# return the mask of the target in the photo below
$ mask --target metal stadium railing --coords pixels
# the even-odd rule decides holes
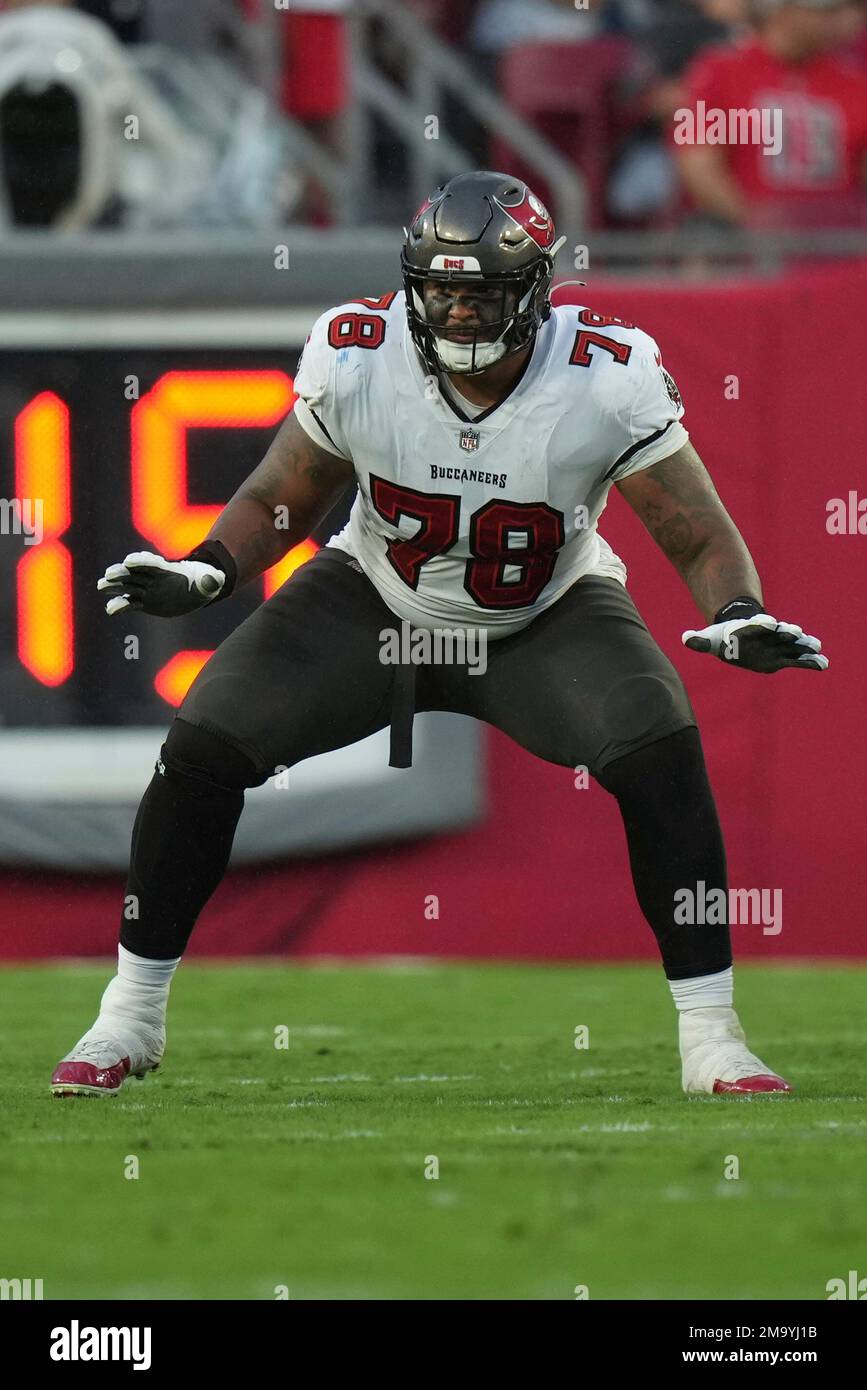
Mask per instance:
[[[568,236],[577,235],[585,220],[586,195],[583,177],[537,130],[509,108],[459,51],[447,45],[396,0],[358,0],[350,14],[354,94],[349,123],[350,149],[348,163],[356,188],[355,206],[363,205],[362,190],[371,168],[372,116],[376,114],[408,152],[409,186],[404,190],[410,211],[419,205],[438,180],[476,167],[476,160],[447,132],[431,138],[425,128],[426,119],[443,111],[444,95],[459,101],[486,132],[506,141],[554,189],[552,210],[559,227]],[[369,60],[372,26],[378,22],[387,25],[391,40],[397,39],[408,57],[409,90],[405,93]]]
[[[400,191],[400,215],[409,216],[439,179],[475,168],[478,161],[453,133],[440,127],[431,139],[429,117],[441,115],[446,99],[458,100],[484,133],[505,139],[556,192],[552,197],[554,218],[567,236],[578,236],[584,223],[585,193],[583,176],[534,128],[509,108],[461,54],[447,45],[396,0],[358,0],[349,13],[351,96],[345,127],[344,159],[308,133],[302,124],[272,109],[268,112],[272,137],[284,150],[287,168],[315,177],[328,196],[337,227],[394,220],[376,193],[375,125],[378,121],[405,156],[409,179]],[[231,145],[240,113],[248,110],[257,90],[226,61],[207,54],[192,56],[158,45],[140,45],[130,51],[138,67],[197,133],[207,136],[219,150]],[[384,26],[406,55],[408,90],[402,90],[374,59],[376,26]],[[266,63],[258,96],[272,101],[276,93],[273,73]],[[391,209],[399,207],[397,197],[390,197]]]

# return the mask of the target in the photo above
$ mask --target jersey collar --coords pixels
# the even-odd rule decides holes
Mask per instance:
[[[540,345],[539,340],[553,320],[549,319],[541,325],[532,342],[530,351],[522,369],[509,389],[498,401],[475,416],[468,415],[454,399],[452,393],[457,388],[439,390],[439,395],[441,400],[462,423],[475,426],[489,419],[508,402],[512,401],[530,375],[536,375],[536,368],[545,359],[547,344]],[[407,325],[404,332],[404,346],[416,369],[424,381],[431,375],[413,342]],[[445,373],[439,373],[440,380]]]

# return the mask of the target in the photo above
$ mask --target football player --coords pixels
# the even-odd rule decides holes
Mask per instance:
[[[138,900],[138,918],[121,921],[118,971],[103,993],[98,1019],[53,1072],[54,1093],[111,1095],[161,1062],[169,986],[198,916],[225,872],[246,788],[263,784],[275,771],[391,727],[391,764],[409,765],[413,711],[454,710],[495,726],[542,759],[571,769],[583,764],[620,805],[637,899],[657,942],[678,1015],[683,1090],[702,1093],[787,1091],[788,1083],[749,1050],[733,1005],[729,926],[681,923],[674,895],[692,883],[727,892],[723,842],[692,707],[677,672],[654,641],[627,592],[625,567],[596,530],[611,487],[617,487],[678,571],[705,621],[683,635],[686,646],[754,672],[825,669],[818,640],[766,613],[757,568],[684,429],[682,400],[653,339],[633,324],[574,305],[550,306],[556,229],[543,205],[518,178],[482,171],[462,175],[437,188],[411,220],[402,254],[403,290],[332,307],[313,324],[296,380],[297,402],[259,465],[228,503],[203,544],[179,561],[140,551],[109,567],[99,583],[110,615],[131,609],[169,618],[226,598],[307,537],[352,482],[359,486],[347,526],[229,635],[197,676],[172,724],[135,820],[127,892]],[[380,633],[402,620],[419,629],[482,633],[488,644],[485,671],[457,664],[389,665],[380,660]]]

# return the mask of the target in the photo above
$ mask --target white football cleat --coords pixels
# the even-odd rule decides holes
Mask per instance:
[[[126,1022],[120,1027],[114,1018],[101,1017],[57,1066],[51,1078],[51,1091],[58,1096],[81,1095],[105,1096],[118,1094],[128,1074],[142,1079],[146,1073],[158,1069],[165,1047],[165,1030]]]
[[[679,1011],[679,1035],[683,1090],[688,1093],[702,1092],[707,1094],[740,1093],[749,1094],[791,1091],[791,1086],[748,1050],[743,1030],[733,1008],[718,1006]]]

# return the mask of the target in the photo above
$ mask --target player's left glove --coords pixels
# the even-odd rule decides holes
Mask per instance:
[[[763,673],[772,673],[787,667],[822,670],[829,666],[828,658],[821,654],[821,643],[818,638],[804,634],[802,628],[794,624],[783,622],[764,612],[756,600],[733,600],[717,613],[713,623],[701,630],[687,630],[682,635],[683,644],[693,650],[712,654],[732,664]]]

